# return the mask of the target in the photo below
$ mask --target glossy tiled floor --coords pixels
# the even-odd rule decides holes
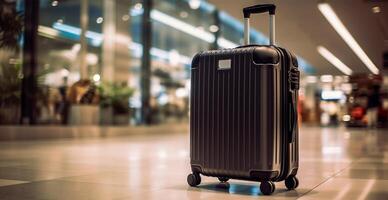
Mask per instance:
[[[271,196],[261,196],[258,183],[231,180],[229,189],[222,189],[215,178],[203,178],[202,184],[196,188],[187,187],[186,179],[189,169],[188,134],[159,135],[137,136],[98,139],[33,141],[23,142],[0,142],[0,199],[163,199],[298,199],[388,199],[388,130],[349,130],[342,128],[309,128],[305,127],[301,129],[300,144],[300,168],[298,176],[301,184],[296,191],[287,191],[283,183],[276,183],[277,191]]]

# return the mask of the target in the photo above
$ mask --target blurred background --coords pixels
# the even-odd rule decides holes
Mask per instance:
[[[188,122],[191,59],[198,52],[211,49],[232,48],[242,45],[243,31],[241,8],[256,3],[264,3],[272,1],[254,1],[228,2],[217,0],[204,1],[198,0],[115,0],[41,0],[35,1],[13,0],[2,0],[1,4],[0,61],[0,125],[104,125],[130,126]],[[388,126],[388,78],[387,74],[388,38],[387,4],[383,1],[367,0],[354,1],[344,0],[323,2],[309,1],[277,1],[277,44],[291,50],[297,55],[302,77],[299,104],[300,121],[307,125],[364,127],[368,125],[368,109],[376,114],[376,118],[369,118],[369,124],[379,127]],[[251,42],[257,44],[268,44],[268,16],[261,15],[252,20]],[[353,9],[347,9],[351,2]]]
[[[186,178],[190,172],[189,129],[190,67],[193,56],[200,51],[243,46],[243,8],[254,4],[273,3],[277,4],[276,23],[276,44],[296,54],[301,72],[301,87],[299,91],[299,164],[298,176],[301,184],[297,190],[287,192],[283,182],[277,182],[274,197],[295,199],[303,196],[311,199],[387,199],[388,177],[388,61],[388,0],[380,0],[209,0],[0,0],[0,199],[161,199],[225,199],[237,197],[243,199],[261,194],[257,183],[232,180],[229,188],[219,189],[217,179],[202,176],[203,183],[197,188],[187,187]],[[268,45],[268,15],[254,15],[251,21],[251,43]]]

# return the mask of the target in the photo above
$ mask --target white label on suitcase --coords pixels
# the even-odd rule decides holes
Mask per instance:
[[[226,70],[231,69],[231,59],[228,59],[224,60],[219,60],[218,63],[218,69],[221,70]]]

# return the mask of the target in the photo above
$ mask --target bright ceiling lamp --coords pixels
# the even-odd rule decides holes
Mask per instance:
[[[352,70],[347,66],[340,60],[328,50],[326,48],[322,46],[318,46],[317,49],[320,54],[328,61],[332,64],[338,69],[342,72],[347,75],[351,75],[352,74]]]
[[[201,1],[199,0],[189,0],[189,4],[190,8],[195,10],[199,8],[201,5]]]
[[[81,33],[81,29],[77,27],[56,22],[55,22],[52,27],[57,30],[67,33],[78,36],[79,37]],[[100,33],[95,32],[91,31],[87,31],[86,33],[86,37],[91,40],[92,45],[98,47],[96,46],[100,46],[103,41],[103,35]]]
[[[321,12],[329,22],[336,31],[343,39],[354,52],[360,59],[369,69],[373,74],[378,74],[379,70],[366,54],[360,46],[347,29],[338,17],[334,11],[328,3],[321,3],[317,5],[319,6],[318,7]]]
[[[228,40],[222,37],[220,38],[219,38],[217,42],[219,46],[221,46],[223,48],[234,48],[239,46],[239,45]]]
[[[168,15],[157,10],[152,10],[151,13],[151,18],[154,19],[171,27],[186,33],[203,40],[209,43],[214,43],[215,39],[214,35],[199,28],[193,26],[175,18]]]

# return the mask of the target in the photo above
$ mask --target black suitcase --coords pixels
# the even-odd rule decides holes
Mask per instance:
[[[274,181],[285,181],[286,187],[294,190],[298,185],[298,180],[295,176],[298,169],[298,138],[297,103],[299,84],[299,72],[296,58],[287,50],[274,45],[274,25],[275,5],[267,4],[244,8],[245,40],[245,46],[235,48],[202,52],[193,57],[191,72],[190,130],[190,153],[192,174],[188,175],[187,179],[189,186],[196,186],[200,184],[201,180],[200,174],[207,176],[217,177],[222,183],[232,179],[248,180],[261,182],[260,189],[263,194],[272,194],[275,189]],[[270,45],[249,45],[249,23],[250,13],[270,12]]]

